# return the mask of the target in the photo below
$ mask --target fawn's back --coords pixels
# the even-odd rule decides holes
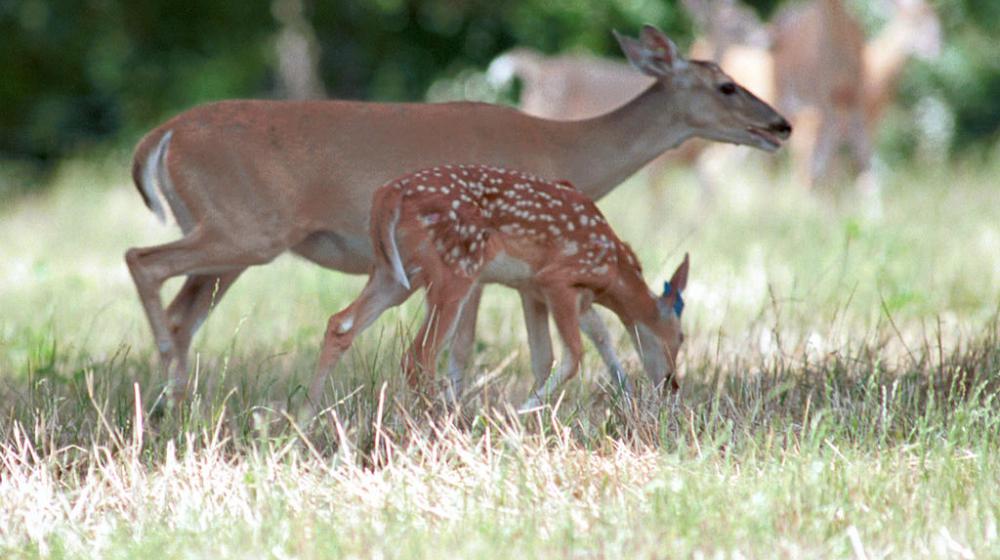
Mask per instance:
[[[451,273],[484,282],[497,282],[523,289],[541,277],[580,287],[600,289],[613,280],[615,274],[626,272],[641,277],[641,271],[632,250],[617,237],[593,202],[567,183],[546,181],[530,174],[486,166],[448,165],[417,172],[383,187],[374,197],[373,224],[394,224],[393,231],[375,232],[376,246],[398,245],[398,255],[407,270],[424,270],[441,265]],[[391,261],[391,251],[380,251]]]

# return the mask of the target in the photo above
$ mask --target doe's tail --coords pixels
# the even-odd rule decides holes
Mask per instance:
[[[158,191],[162,192],[164,182],[169,180],[163,167],[165,156],[172,134],[172,130],[168,130],[158,138],[152,133],[141,141],[135,152],[133,159],[132,175],[133,181],[146,206],[154,213],[161,222],[166,222],[166,214],[163,203]]]

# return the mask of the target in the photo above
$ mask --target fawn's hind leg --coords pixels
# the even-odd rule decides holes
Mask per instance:
[[[427,311],[424,321],[403,360],[403,368],[408,381],[413,388],[420,384],[420,375],[429,376],[432,380],[436,369],[436,361],[443,346],[452,336],[458,323],[457,319],[473,288],[473,283],[467,279],[451,275],[446,281],[437,281],[430,284],[427,291]]]
[[[411,291],[397,282],[390,272],[382,268],[375,268],[359,297],[346,308],[329,318],[322,346],[309,392],[309,399],[315,406],[319,401],[327,375],[333,370],[356,336],[374,322],[384,311],[401,303],[410,295]]]

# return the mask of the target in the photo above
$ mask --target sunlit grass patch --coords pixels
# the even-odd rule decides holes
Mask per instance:
[[[597,354],[588,349],[581,378],[570,381],[557,411],[519,417],[508,408],[526,395],[531,377],[518,300],[508,289],[487,289],[469,384],[481,383],[454,416],[436,398],[409,391],[399,374],[398,359],[422,312],[419,296],[389,312],[358,340],[327,386],[326,411],[311,423],[296,418],[326,319],[358,294],[364,279],[323,270],[288,256],[248,272],[218,305],[194,344],[195,395],[179,408],[166,402],[152,339],[122,259],[125,248],[175,239],[175,229],[157,224],[123,176],[112,179],[85,167],[69,169],[46,193],[24,197],[0,211],[0,508],[0,555],[30,557],[420,557],[461,556],[740,557],[992,557],[1000,550],[1000,405],[1000,207],[992,168],[917,169],[886,175],[883,216],[874,220],[851,194],[805,193],[762,173],[740,174],[707,199],[689,173],[671,173],[655,193],[639,179],[626,184],[601,203],[614,227],[634,246],[654,287],[690,252],[692,263],[686,310],[681,393],[662,399],[653,394],[619,325],[611,328],[638,393],[632,409],[609,389]]]

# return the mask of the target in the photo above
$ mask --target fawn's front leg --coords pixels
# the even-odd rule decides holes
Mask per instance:
[[[595,309],[591,305],[580,315],[580,326],[583,331],[596,347],[606,367],[613,386],[622,390],[628,400],[632,395],[631,386],[612,344],[611,336],[603,321]]]
[[[541,387],[550,374],[553,360],[551,340],[549,336],[548,324],[549,310],[545,303],[522,293],[521,297],[524,314],[532,368],[536,387]],[[613,386],[622,389],[627,397],[631,397],[631,387],[613,346],[611,336],[597,311],[591,305],[580,313],[580,326],[585,335],[592,341],[606,367]]]

